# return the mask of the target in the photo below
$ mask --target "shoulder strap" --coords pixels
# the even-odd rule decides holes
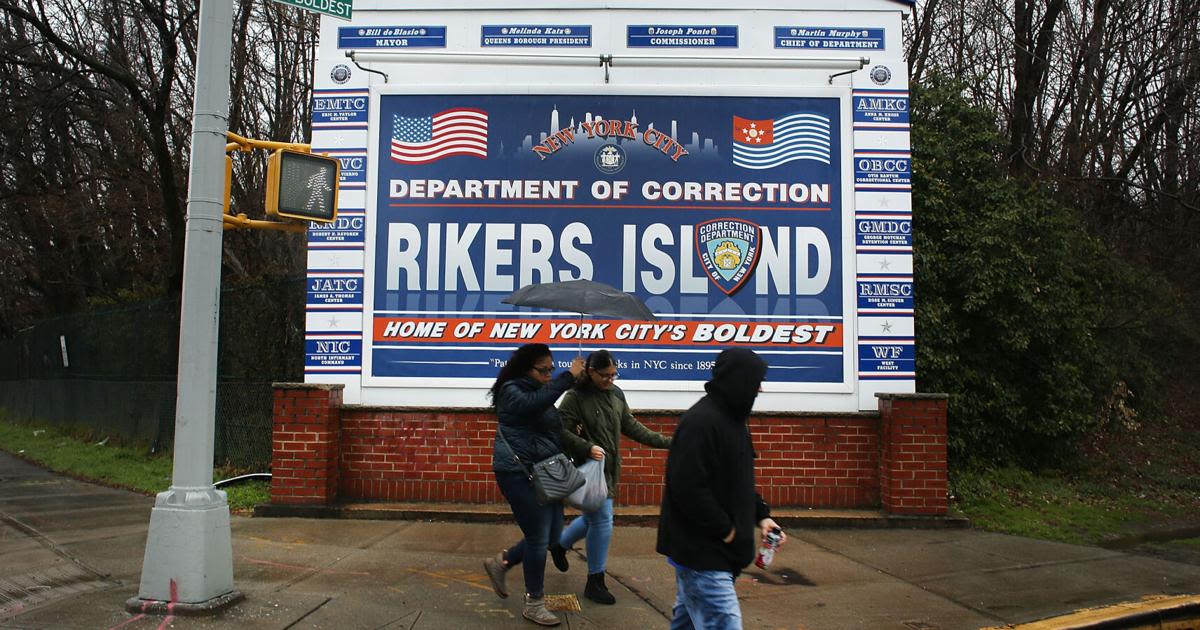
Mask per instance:
[[[526,473],[529,478],[532,479],[532,472],[519,458],[511,445],[504,436],[502,429],[502,426],[497,419],[497,434],[501,440],[510,451],[514,459],[518,464]]]

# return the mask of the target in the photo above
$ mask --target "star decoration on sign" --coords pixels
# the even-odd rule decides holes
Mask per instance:
[[[885,322],[881,325],[882,329],[882,332],[887,333],[891,333],[893,325],[889,322],[885,320]]]
[[[879,266],[881,270],[889,270],[890,266],[890,262],[885,258],[880,258]]]
[[[432,117],[411,118],[396,116],[393,122],[393,137],[401,142],[412,143],[420,143],[432,141]]]
[[[756,143],[761,143],[762,141],[763,132],[757,128],[756,123],[751,123],[748,129],[744,127],[741,130],[746,141],[752,141]]]

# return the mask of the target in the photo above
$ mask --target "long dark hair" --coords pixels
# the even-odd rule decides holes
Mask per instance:
[[[521,346],[515,350],[500,371],[494,383],[489,391],[488,396],[494,407],[501,388],[509,381],[524,376],[533,368],[535,363],[543,357],[553,356],[547,344],[537,343],[529,343]]]
[[[598,370],[617,365],[616,360],[610,352],[602,349],[589,354],[585,361],[585,370]],[[579,378],[575,385],[576,389],[582,389],[595,386],[590,378]]]

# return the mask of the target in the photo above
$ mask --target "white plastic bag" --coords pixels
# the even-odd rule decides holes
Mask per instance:
[[[607,483],[604,474],[604,459],[597,460],[591,459],[578,467],[585,479],[585,484],[563,499],[567,504],[586,512],[597,511],[608,497]]]

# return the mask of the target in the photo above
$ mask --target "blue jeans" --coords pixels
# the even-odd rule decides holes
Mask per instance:
[[[574,543],[586,536],[586,551],[589,575],[606,571],[606,561],[612,534],[613,522],[613,500],[609,497],[598,510],[585,512],[574,520],[563,530],[559,544],[569,550]]]
[[[544,596],[544,583],[545,565],[549,541],[559,539],[563,525],[563,510],[561,501],[544,505],[538,504],[532,483],[524,473],[495,471],[498,486],[508,502],[524,537],[506,550],[504,557],[509,566],[523,564],[525,590],[531,597],[538,598]]]
[[[670,630],[742,630],[741,613],[734,586],[735,577],[732,572],[711,570],[693,570],[676,564],[677,595]]]

